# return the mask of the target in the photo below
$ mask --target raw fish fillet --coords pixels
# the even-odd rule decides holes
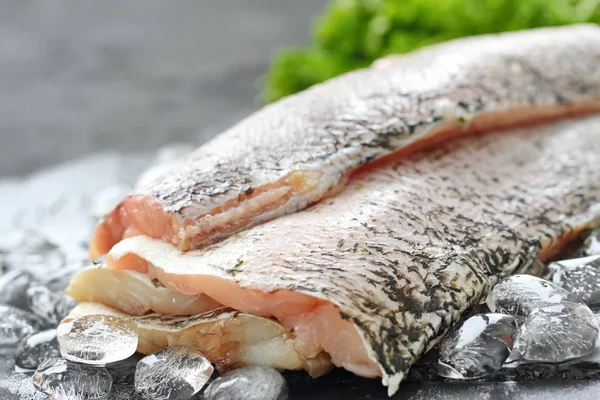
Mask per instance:
[[[199,314],[222,307],[219,303],[205,295],[187,295],[168,290],[156,280],[149,279],[145,274],[141,274],[134,271],[127,271],[108,269],[103,262],[86,267],[72,278],[66,291],[72,298],[77,298],[79,302],[93,303],[99,300],[105,305],[135,316],[144,315],[150,313],[155,313],[166,316],[189,315]]]
[[[204,249],[185,252],[166,242],[144,236],[126,238],[111,249],[106,261],[112,269],[135,270],[161,282],[167,289],[188,295],[203,294],[230,308],[265,317],[274,317],[295,336],[294,347],[305,360],[326,352],[334,364],[365,377],[380,376],[392,395],[412,363],[437,342],[468,308],[481,302],[498,279],[533,263],[536,259],[547,260],[582,230],[600,224],[600,117],[589,117],[532,127],[463,138],[411,156],[385,160],[368,166],[354,175],[343,192],[308,209],[254,227]]]
[[[106,253],[124,237],[145,235],[173,244],[182,250],[200,248],[247,228],[302,209],[343,189],[349,173],[367,162],[398,152],[407,154],[425,146],[431,146],[450,137],[586,113],[600,111],[600,28],[594,25],[579,25],[485,36],[456,40],[398,57],[383,59],[370,68],[349,73],[267,106],[201,147],[173,168],[128,196],[99,222],[90,245],[91,260]]]

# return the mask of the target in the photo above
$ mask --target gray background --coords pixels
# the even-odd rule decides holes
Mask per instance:
[[[277,0],[97,1],[64,0],[60,1],[0,1],[0,176],[22,175],[55,163],[106,149],[133,150],[153,149],[170,142],[192,140],[200,143],[258,107],[259,79],[266,70],[271,57],[280,47],[308,43],[310,23],[323,9],[326,0]]]

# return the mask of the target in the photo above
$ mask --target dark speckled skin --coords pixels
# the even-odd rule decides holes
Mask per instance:
[[[486,111],[559,104],[600,98],[600,27],[576,26],[481,37],[451,42],[403,57],[401,61],[350,73],[273,104],[254,114],[200,148],[186,160],[156,181],[144,191],[160,200],[165,210],[176,212],[185,207],[194,206],[205,212],[252,187],[275,181],[294,170],[319,169],[324,170],[330,168],[336,171],[336,178],[328,177],[331,187],[348,171],[372,159],[386,155],[423,135],[429,130],[450,118],[469,117]]]
[[[206,249],[182,253],[158,240],[139,246],[128,244],[145,238],[126,239],[113,250],[120,252],[128,248],[158,267],[161,282],[171,289],[197,275],[216,276],[244,287],[269,292],[281,289],[299,292],[329,301],[340,309],[342,318],[350,319],[363,337],[371,358],[380,365],[390,392],[394,392],[411,364],[460,318],[464,311],[481,301],[498,278],[533,262],[538,257],[545,259],[573,234],[600,221],[600,117],[590,117],[531,128],[478,136],[453,142],[429,153],[418,154],[406,161],[392,161],[364,171],[352,178],[344,192],[308,210],[281,218],[240,233]]]
[[[138,191],[156,201],[165,212],[193,220],[233,199],[241,199],[263,185],[279,181],[295,171],[317,171],[320,177],[316,186],[307,193],[296,193],[278,208],[251,218],[240,230],[280,216],[298,211],[319,200],[349,172],[371,160],[385,156],[414,142],[445,130],[477,131],[547,118],[554,118],[582,107],[588,112],[600,109],[600,28],[589,24],[463,39],[428,48],[410,55],[380,60],[373,67],[347,74],[266,107],[204,145],[172,169]],[[483,115],[496,115],[496,119],[478,123],[468,121]],[[232,231],[220,232],[217,227],[213,239],[217,240],[230,235]],[[190,246],[199,247],[214,240],[202,239]],[[539,110],[553,108],[547,115],[539,116]],[[523,112],[519,121],[511,109]],[[177,239],[162,237],[166,241],[177,243]]]

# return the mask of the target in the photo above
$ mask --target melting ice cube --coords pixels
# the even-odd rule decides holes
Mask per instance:
[[[135,391],[145,399],[154,400],[181,400],[188,399],[200,391],[208,381],[214,370],[209,360],[196,348],[180,346],[171,346],[145,357],[138,363],[135,375]]]
[[[25,309],[28,306],[24,294],[29,287],[34,281],[34,277],[29,272],[18,269],[14,269],[0,276],[0,304],[6,304]]]
[[[525,361],[536,362],[547,362],[556,363],[585,356],[592,353],[595,348],[599,333],[598,322],[593,312],[585,305],[563,305],[559,304],[540,308],[532,312],[519,329],[519,333],[514,346],[514,350],[511,359],[520,358]]]
[[[70,311],[76,306],[77,302],[73,299],[62,292],[58,292],[54,293],[46,287],[41,285],[28,287],[26,294],[29,308],[32,312],[48,322],[49,325],[56,325],[67,316]]]
[[[217,378],[208,386],[204,394],[204,400],[235,400],[239,399],[252,400],[283,400],[287,399],[289,391],[288,386],[283,376],[275,369],[263,366],[250,366],[228,372]]]
[[[490,375],[500,369],[509,355],[513,345],[513,340],[517,330],[516,320],[512,316],[501,314],[478,314],[466,320],[445,338],[440,347],[440,357],[438,367],[438,374],[444,377],[454,379],[475,379]]]
[[[110,316],[98,315],[90,315],[78,318],[60,325],[57,329],[57,337],[60,347],[60,352],[65,359],[72,361],[95,365],[102,365],[123,360],[135,353],[138,342],[138,336],[135,330],[130,327],[127,322]]]
[[[596,307],[600,306],[600,255],[588,257],[561,261],[552,263],[548,266],[552,278],[552,282],[575,295],[591,307]]]
[[[56,339],[56,329],[50,329],[32,335],[23,339],[17,349],[15,356],[15,364],[21,368],[30,369],[36,369],[45,359],[60,357],[59,345]]]
[[[105,399],[111,391],[112,385],[112,379],[106,368],[94,367],[73,363],[61,358],[51,358],[40,364],[33,376],[33,382],[35,387],[40,391],[48,395],[53,399],[58,400],[88,400]]]
[[[13,346],[18,344],[23,338],[39,331],[43,329],[44,322],[34,315],[23,310],[10,306],[4,305],[0,305],[0,347],[5,346]]]
[[[529,275],[514,275],[501,280],[491,291],[487,299],[487,304],[491,311],[504,313],[512,315],[519,319],[525,318],[533,311],[538,308],[558,304],[583,304],[579,298],[560,287],[548,281]]]

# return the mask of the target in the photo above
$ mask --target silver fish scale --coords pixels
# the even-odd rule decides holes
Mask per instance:
[[[295,202],[290,202],[271,214],[271,218],[296,211],[319,199],[349,171],[370,160],[384,156],[422,137],[434,128],[483,113],[534,106],[552,106],[600,98],[600,28],[589,24],[570,27],[550,28],[457,40],[429,48],[397,59],[384,60],[373,67],[347,74],[266,107],[203,146],[179,164],[139,191],[155,197],[166,211],[178,212],[189,206],[201,215],[253,188],[276,181],[297,170],[317,170],[322,172],[320,187]]]
[[[566,234],[597,222],[600,202],[600,117],[591,117],[543,126],[473,137],[452,142],[430,153],[418,154],[403,162],[391,162],[354,176],[343,193],[306,211],[289,215],[240,233],[206,249],[175,255],[186,259],[176,264],[154,265],[172,276],[211,275],[234,281],[241,286],[268,292],[284,289],[305,293],[331,302],[340,308],[342,317],[352,321],[364,339],[370,355],[383,368],[384,378],[393,393],[411,364],[446,331],[471,306],[480,302],[499,278],[535,260],[541,250],[548,249]],[[155,248],[146,254],[142,250],[136,253],[151,262],[159,251]]]

